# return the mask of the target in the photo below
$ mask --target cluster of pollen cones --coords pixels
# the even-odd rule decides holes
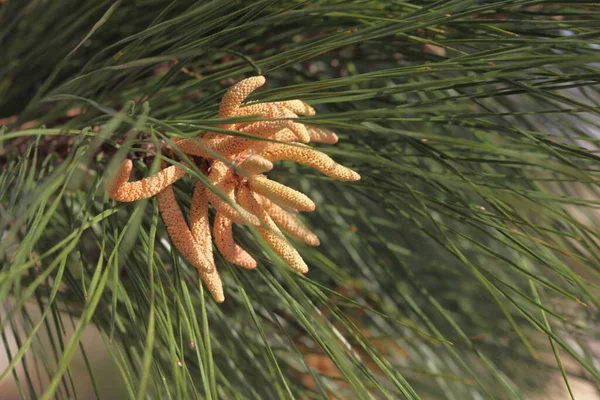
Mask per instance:
[[[316,208],[312,200],[302,193],[267,178],[264,173],[272,169],[274,161],[289,160],[309,166],[332,178],[348,181],[360,180],[359,174],[337,163],[326,155],[306,145],[309,141],[332,144],[339,140],[334,133],[325,129],[293,122],[299,115],[308,116],[314,115],[314,108],[299,100],[241,105],[248,95],[265,83],[265,77],[255,76],[244,80],[232,86],[220,103],[219,117],[256,116],[266,120],[222,125],[218,127],[272,140],[260,140],[211,132],[207,132],[198,138],[173,140],[174,145],[183,153],[211,164],[206,172],[208,180],[215,188],[208,188],[199,182],[195,183],[188,225],[176,200],[172,184],[186,175],[186,171],[172,164],[152,176],[138,181],[129,182],[133,164],[131,160],[125,160],[108,184],[108,192],[111,198],[123,202],[131,202],[157,195],[162,217],[173,243],[182,255],[198,269],[202,279],[217,302],[224,302],[222,282],[214,262],[212,240],[208,211],[210,203],[216,212],[212,228],[216,247],[226,260],[245,268],[256,268],[257,261],[234,241],[232,227],[234,223],[254,226],[265,241],[289,266],[302,273],[307,273],[308,267],[297,251],[286,239],[282,231],[313,246],[319,245],[319,239],[296,216],[297,211],[312,211]],[[215,152],[222,158],[215,159]]]

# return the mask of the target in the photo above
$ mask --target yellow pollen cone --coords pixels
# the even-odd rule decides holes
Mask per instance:
[[[279,144],[271,143],[259,154],[269,161],[286,160],[292,161],[309,166],[318,170],[326,175],[339,180],[355,181],[360,179],[360,175],[350,169],[338,164],[328,156],[321,152],[307,146],[291,145]]]
[[[194,239],[186,223],[180,208],[176,200],[172,187],[168,187],[158,195],[158,202],[162,217],[172,241],[181,254],[197,268],[203,281],[216,302],[220,303],[224,301],[224,296],[222,284],[220,277],[215,267],[208,260],[203,253],[198,243]]]
[[[208,192],[208,197],[210,202],[217,211],[222,213],[236,223],[243,224],[259,225],[259,221],[257,217],[253,215],[235,203],[234,195],[235,191],[235,179],[231,170],[227,165],[220,161],[214,161],[212,168],[208,178],[211,183],[227,197],[231,200],[233,206],[221,198],[210,190]]]
[[[116,173],[110,180],[108,187],[108,193],[111,198],[121,202],[131,202],[154,196],[181,178],[185,175],[185,171],[175,166],[171,166],[162,170],[150,177],[138,181],[128,182],[133,166],[132,160],[126,159]]]
[[[264,209],[258,204],[251,191],[246,187],[240,187],[238,194],[239,200],[243,207],[252,213],[258,216],[264,225],[259,226],[255,228],[258,232],[272,249],[278,255],[292,268],[302,273],[308,272],[308,267],[296,249],[288,242]]]
[[[214,232],[215,242],[218,249],[225,259],[233,263],[248,269],[256,268],[257,264],[256,260],[249,254],[234,242],[232,228],[232,220],[228,218],[221,213],[217,212],[214,221]]]
[[[300,100],[290,100],[288,101],[284,101],[276,103],[277,104],[284,107],[289,110],[298,115],[307,116],[313,116],[316,114],[314,109],[306,103]]]
[[[255,90],[260,87],[263,86],[266,80],[263,76],[255,76],[243,80],[233,85],[223,97],[220,105],[219,114],[220,118],[235,116],[244,100]]]
[[[317,236],[306,227],[294,213],[287,211],[265,198],[261,196],[260,203],[279,228],[287,232],[292,236],[297,238],[312,246],[318,246],[320,242]]]
[[[251,179],[250,184],[252,190],[266,197],[282,207],[287,207],[301,211],[312,211],[316,208],[314,202],[304,194],[279,183],[271,180],[262,175],[259,175]]]
[[[250,155],[243,161],[238,164],[238,168],[249,176],[253,175],[257,175],[270,170],[273,168],[272,162],[260,156],[256,155]]]
[[[198,244],[209,261],[214,265],[212,242],[210,232],[210,226],[208,214],[208,197],[207,188],[198,182],[195,185],[194,191],[190,208],[190,230],[194,239]]]
[[[324,128],[320,128],[315,126],[306,125],[308,132],[312,142],[322,143],[329,144],[334,144],[338,142],[338,137],[335,133]]]
[[[177,139],[173,140],[174,145],[183,153],[199,157],[210,159],[214,158],[213,154],[212,154],[207,150],[209,149],[216,152],[215,147],[215,143],[214,139],[194,138],[188,139]]]

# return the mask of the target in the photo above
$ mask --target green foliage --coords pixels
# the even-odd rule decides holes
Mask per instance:
[[[9,0],[0,5],[0,118],[4,118],[0,139],[0,287],[2,339],[10,364],[0,372],[0,380],[13,376],[23,398],[78,398],[71,361],[78,351],[86,356],[87,381],[99,398],[105,390],[96,383],[101,372],[87,358],[88,347],[80,342],[87,327],[95,324],[130,397],[232,399],[330,398],[433,399],[523,398],[562,385],[570,389],[573,379],[599,385],[599,358],[592,350],[598,335],[600,250],[597,136],[600,131],[598,100],[600,9],[595,1],[477,0],[420,1],[254,1],[78,0],[21,2]],[[304,277],[292,271],[254,239],[252,231],[240,228],[236,238],[260,260],[258,270],[248,272],[217,259],[225,284],[226,302],[218,306],[205,292],[195,271],[171,246],[153,199],[125,205],[107,199],[103,179],[123,157],[137,157],[136,168],[147,175],[157,162],[154,144],[177,137],[193,137],[215,125],[219,100],[231,82],[259,73],[267,76],[267,88],[250,96],[254,100],[305,99],[319,111],[303,120],[338,132],[340,144],[319,148],[363,176],[358,183],[339,183],[297,165],[280,164],[271,175],[277,180],[303,190],[317,202],[317,211],[304,215],[322,241],[317,249],[295,243],[312,270]],[[190,207],[191,180],[175,185],[183,207]]]

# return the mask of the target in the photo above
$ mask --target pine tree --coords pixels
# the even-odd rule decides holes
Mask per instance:
[[[0,391],[13,382],[20,398],[301,399],[491,399],[575,398],[574,387],[598,388],[600,355],[597,350],[600,264],[598,173],[600,12],[597,2],[521,0],[315,1],[67,0],[59,1],[2,1],[0,7],[0,319],[7,362],[0,370]],[[317,114],[300,116],[297,123],[337,133],[338,143],[310,145],[361,175],[360,181],[339,181],[292,161],[277,161],[268,178],[305,193],[317,208],[300,216],[321,242],[318,248],[288,236],[310,269],[306,276],[292,269],[264,241],[257,226],[234,226],[235,241],[259,264],[255,270],[242,269],[213,251],[227,300],[214,302],[194,265],[179,252],[167,232],[155,196],[128,204],[115,201],[106,193],[109,180],[124,159],[133,159],[134,180],[150,176],[167,163],[186,167],[186,176],[173,184],[176,201],[188,218],[195,181],[219,196],[198,164],[177,149],[178,140],[197,138],[205,131],[249,139],[241,127],[258,120],[253,116],[218,117],[220,100],[234,82],[262,74],[268,81],[248,97],[249,102],[305,101]],[[93,351],[109,353],[109,363],[94,362]]]

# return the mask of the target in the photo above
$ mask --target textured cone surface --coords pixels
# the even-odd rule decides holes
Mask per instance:
[[[253,103],[240,108],[237,115],[242,116],[254,115],[264,117],[271,118],[275,118],[279,117],[278,113],[280,108],[274,107],[273,103]]]
[[[169,166],[153,176],[138,181],[128,182],[133,166],[131,160],[126,160],[109,182],[106,189],[113,199],[124,202],[135,201],[158,194],[159,207],[172,242],[179,252],[197,268],[209,291],[218,303],[224,300],[222,283],[215,266],[211,233],[214,232],[216,246],[226,260],[246,268],[256,268],[257,261],[235,242],[233,236],[233,223],[255,225],[258,232],[279,257],[294,269],[305,274],[309,269],[298,252],[286,239],[282,230],[312,246],[320,245],[318,237],[306,227],[298,217],[295,211],[314,211],[315,203],[304,194],[261,175],[273,168],[273,161],[288,160],[310,166],[333,178],[340,180],[359,180],[361,175],[339,164],[323,153],[298,143],[316,142],[333,144],[338,141],[337,135],[329,130],[301,123],[298,116],[314,116],[316,110],[301,100],[243,104],[250,94],[265,83],[265,77],[255,75],[232,86],[223,97],[218,111],[221,118],[255,116],[266,120],[217,125],[221,128],[256,136],[252,138],[217,132],[204,132],[201,137],[172,140],[176,150],[184,154],[202,158],[211,165],[209,176],[210,189],[199,182],[195,183],[190,210],[189,228],[175,197],[172,184],[185,175],[185,171],[175,166]],[[210,203],[216,211],[215,220],[211,231],[208,212]]]
[[[138,181],[128,182],[133,166],[132,160],[126,159],[123,163],[111,181],[108,187],[108,193],[111,198],[121,202],[131,202],[154,196],[181,178],[185,175],[185,171],[175,166],[171,166],[164,169],[152,176]]]
[[[210,159],[214,157],[208,150],[216,151],[214,147],[214,142],[208,139],[192,138],[190,139],[177,139],[172,141],[178,149],[183,153],[191,155]]]
[[[338,137],[335,133],[324,128],[321,128],[309,125],[306,125],[309,134],[312,142],[322,143],[329,144],[334,144],[338,142]]]
[[[205,139],[201,141],[202,145],[213,150],[224,157],[230,157],[247,151],[251,148],[256,148],[255,152],[265,147],[269,142],[240,137],[238,136],[220,135],[209,139]],[[291,121],[280,120],[282,121],[261,121],[248,124],[242,127],[238,126],[239,130],[242,132],[257,136],[269,138],[274,136],[279,132],[291,126]],[[186,150],[181,151],[198,156],[201,152],[207,152],[199,147],[197,144],[191,143],[186,143]]]
[[[260,156],[256,155],[251,155],[238,165],[238,168],[246,172],[247,175],[256,175],[272,170],[273,166],[272,162]]]
[[[245,133],[251,134],[256,136],[265,137],[270,137],[278,132],[283,129],[290,128],[293,126],[293,122],[288,120],[268,120],[266,121],[259,121],[237,125],[237,129]]]
[[[304,194],[279,183],[271,180],[261,175],[254,177],[250,183],[252,190],[266,197],[282,207],[287,207],[301,211],[312,211],[316,208],[314,202]]]
[[[214,265],[205,257],[200,246],[194,239],[189,229],[177,202],[172,188],[169,187],[158,195],[159,206],[163,220],[173,243],[180,253],[197,268],[204,283],[215,300],[220,303],[224,301],[224,294],[221,279]]]
[[[318,170],[326,175],[339,180],[355,181],[360,179],[360,175],[350,169],[338,164],[328,156],[321,152],[306,146],[278,144],[272,143],[261,152],[261,156],[271,161],[284,160],[292,161],[309,166]]]
[[[296,136],[290,129],[286,128],[286,129],[281,130],[274,135],[271,139],[283,142],[293,142],[297,140]],[[265,141],[253,141],[252,145],[245,150],[251,154],[260,154],[267,148],[271,145],[276,144],[276,143]]]
[[[219,117],[226,117],[235,116],[244,100],[255,90],[260,87],[263,86],[266,81],[263,76],[255,76],[243,80],[232,86],[224,96],[221,103],[219,113]]]
[[[256,115],[268,118],[288,118],[293,119],[298,118],[298,115],[290,109],[284,106],[283,104],[288,102],[279,102],[277,103],[266,103],[254,104],[240,108],[240,115]],[[303,143],[308,143],[310,140],[310,135],[307,128],[302,123],[295,123],[290,120],[287,121],[290,122],[289,128],[294,132],[296,139]]]
[[[214,236],[217,247],[224,258],[234,264],[250,269],[256,268],[257,264],[256,260],[234,242],[232,227],[232,221],[221,213],[217,212],[214,222]]]
[[[235,203],[234,192],[235,194],[235,180],[229,167],[224,163],[216,160],[213,164],[212,169],[208,177],[211,183],[227,197],[231,200],[235,207],[231,205],[216,194],[209,190],[208,195],[209,201],[217,211],[222,213],[236,223],[243,224],[259,225],[260,223],[257,217],[253,215]]]
[[[310,143],[310,136],[307,129],[303,124],[299,123],[293,123],[289,128],[296,136],[299,141],[303,143]],[[279,114],[284,118],[298,118],[298,115],[297,115],[288,109],[284,107],[279,106]]]
[[[294,213],[283,209],[269,200],[261,196],[260,203],[262,205],[269,215],[279,228],[287,232],[292,236],[297,238],[312,246],[318,246],[320,242],[317,236],[304,225]]]
[[[285,238],[281,232],[262,206],[258,203],[253,194],[248,188],[242,187],[239,191],[239,195],[240,203],[249,211],[258,216],[264,224],[255,228],[258,232],[272,249],[278,255],[292,268],[302,273],[308,272],[308,267],[298,252]]]
[[[298,115],[307,116],[314,116],[316,113],[314,109],[306,103],[300,100],[291,100],[287,101],[278,102],[277,104],[284,107],[289,110]]]
[[[202,184],[197,182],[195,186],[190,209],[190,230],[196,243],[198,243],[206,257],[214,267],[214,262],[211,235],[210,234],[210,223],[208,215],[208,196],[207,189]]]

